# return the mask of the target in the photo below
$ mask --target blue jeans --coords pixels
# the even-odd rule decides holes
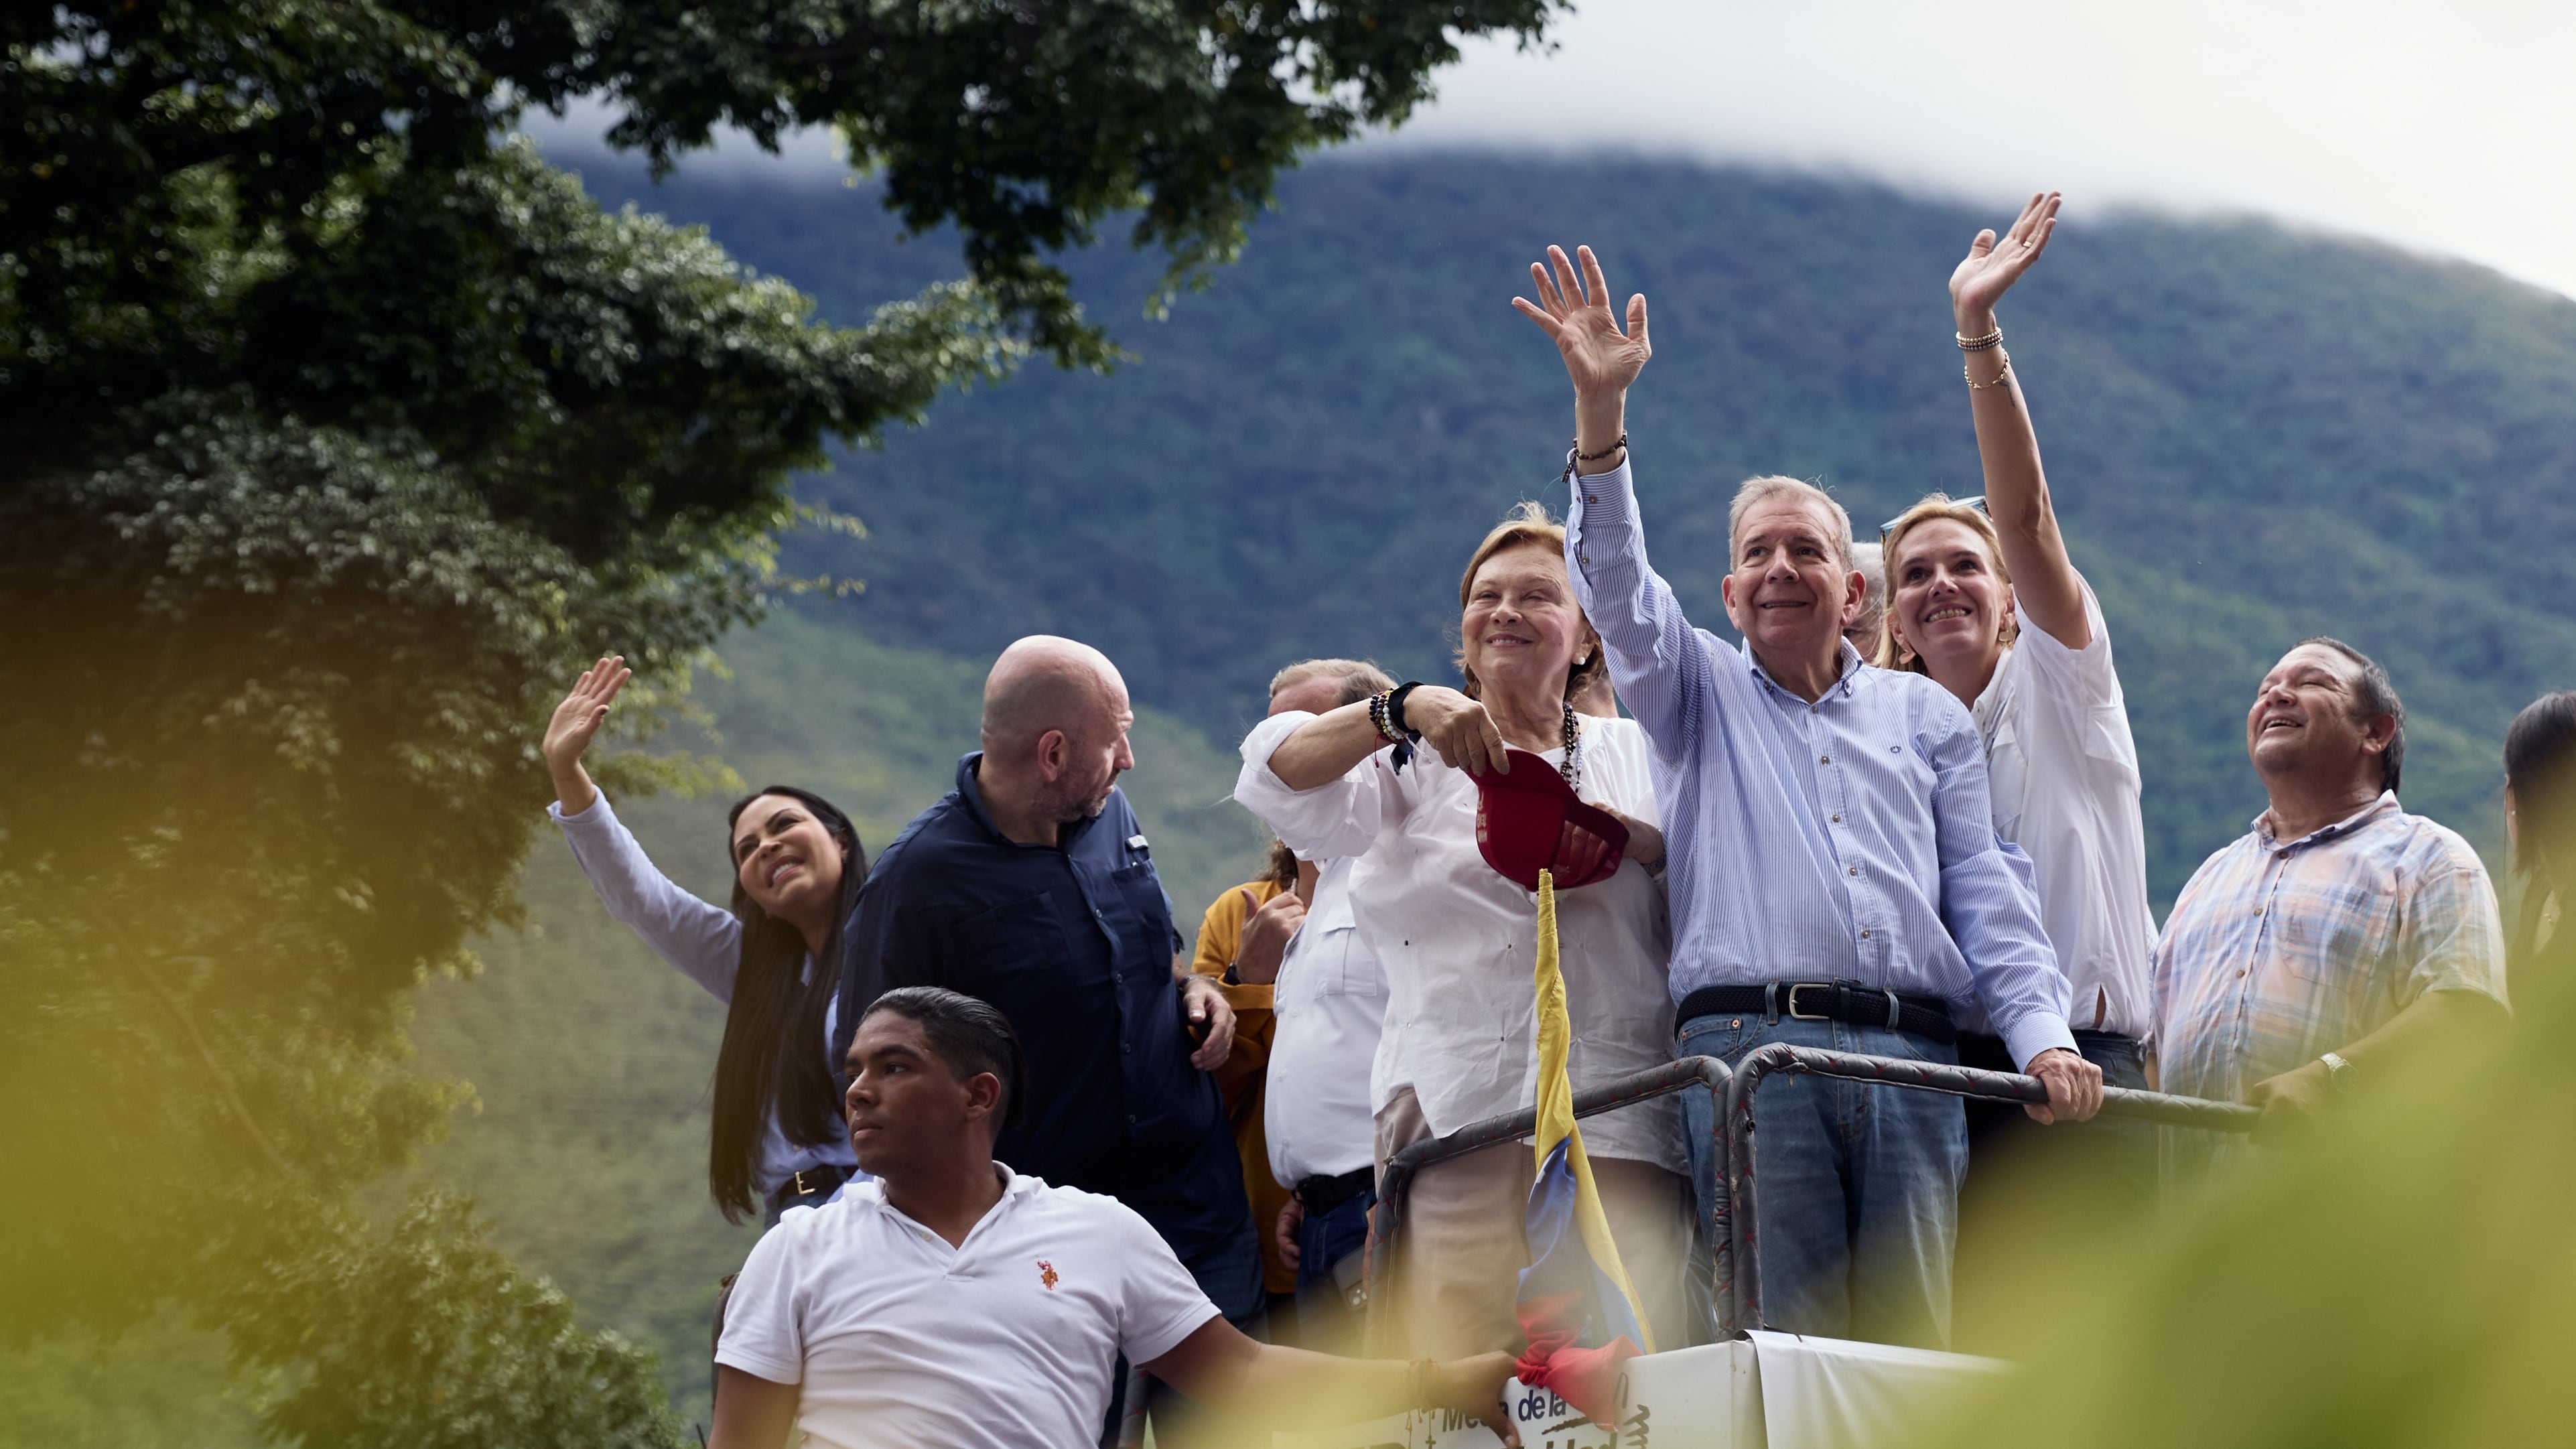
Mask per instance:
[[[1957,1196],[1967,1161],[1966,1123],[1959,1099],[1943,1094],[1807,1077],[1773,1077],[1756,1095],[1756,1223],[1765,1326],[1813,1335],[1942,1348],[1948,1341]],[[1916,1035],[1842,1022],[1766,1018],[1758,1013],[1696,1017],[1680,1025],[1679,1054],[1716,1056],[1734,1067],[1752,1049],[1773,1042],[1950,1064],[1953,1050]],[[1714,1142],[1712,1108],[1705,1092],[1683,1093],[1687,1145],[1705,1240],[1710,1238],[1722,1164]],[[1694,1278],[1707,1282],[1704,1259]]]
[[[1972,1202],[1981,1195],[1980,1177],[1997,1179],[1998,1190],[2029,1196],[2034,1169],[2053,1181],[2057,1197],[2080,1195],[2089,1200],[2079,1210],[2070,1199],[2064,1208],[2104,1222],[2153,1206],[2160,1190],[2156,1127],[2138,1120],[2099,1116],[2086,1123],[2037,1124],[2016,1105],[1972,1102],[1967,1105],[1972,1157],[1965,1192]],[[2102,1070],[2105,1086],[2146,1090],[2141,1044],[2135,1038],[2081,1028],[2073,1032],[2079,1054]],[[1962,1065],[2007,1072],[2018,1070],[1998,1039],[1982,1036],[1963,1036],[1958,1052]]]
[[[1230,1322],[1242,1328],[1256,1321],[1266,1306],[1259,1237],[1248,1215],[1243,1223],[1223,1241],[1181,1261],[1199,1287]]]
[[[1182,1259],[1182,1264],[1202,1291],[1229,1322],[1258,1338],[1267,1303],[1259,1239],[1248,1214],[1241,1226],[1218,1243]],[[1143,1401],[1155,1423],[1158,1442],[1189,1436],[1189,1401],[1158,1381],[1145,1378],[1121,1354],[1114,1361],[1111,1401],[1102,1444],[1142,1443],[1142,1422],[1128,1423],[1128,1398],[1140,1383],[1146,1386]]]
[[[1367,1235],[1367,1215],[1376,1200],[1374,1190],[1365,1190],[1323,1214],[1304,1217],[1298,1232],[1300,1259],[1295,1290],[1300,1345],[1326,1352],[1355,1350],[1362,1313],[1351,1307],[1332,1276],[1332,1265],[1364,1247]]]

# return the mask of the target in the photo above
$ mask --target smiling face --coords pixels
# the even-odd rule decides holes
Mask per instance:
[[[1843,620],[1862,598],[1866,584],[1859,572],[1846,568],[1839,556],[1836,530],[1827,522],[1822,505],[1794,494],[1779,494],[1756,501],[1744,512],[1735,529],[1736,564],[1721,585],[1730,619],[1760,656],[1829,658],[1838,650]]]
[[[890,1008],[867,1014],[857,1030],[845,1061],[849,1084],[843,1100],[849,1139],[861,1170],[897,1185],[980,1147],[988,1158],[1002,1089],[1000,1079],[988,1071],[961,1077],[937,1052],[921,1022]]]
[[[2305,643],[2289,651],[2265,677],[2247,717],[2247,740],[2250,759],[2266,781],[2299,781],[2326,785],[2341,784],[2349,777],[2358,789],[2380,779],[2380,755],[2395,727],[2389,717],[2358,715],[2357,666],[2333,650]]]
[[[1984,540],[1969,526],[1954,519],[1934,517],[1912,525],[1896,540],[1897,554],[1890,561],[1891,604],[1888,621],[1900,641],[1942,674],[1955,664],[1970,673],[1991,668],[2001,651],[2005,625],[2013,606],[2010,591],[1996,571]]]
[[[1561,548],[1534,542],[1500,549],[1482,562],[1469,582],[1460,625],[1463,661],[1474,674],[1481,693],[1489,697],[1499,692],[1526,693],[1537,699],[1561,700],[1573,661],[1597,648],[1597,638],[1574,601]]]
[[[826,927],[837,910],[845,858],[839,842],[805,802],[788,795],[764,794],[751,800],[734,818],[732,849],[740,885],[746,895],[766,913],[805,930],[819,923]]]

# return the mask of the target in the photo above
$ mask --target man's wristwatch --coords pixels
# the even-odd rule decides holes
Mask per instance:
[[[2351,1086],[2354,1069],[2352,1064],[2338,1052],[2329,1051],[2322,1054],[2318,1060],[2328,1069],[2330,1085],[2339,1090]]]

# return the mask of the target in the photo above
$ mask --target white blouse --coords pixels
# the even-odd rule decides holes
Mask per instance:
[[[2035,865],[2043,926],[2071,985],[2070,1026],[2103,1030],[2143,1040],[2150,1033],[2149,958],[2157,933],[2148,898],[2139,762],[2103,614],[2091,588],[2078,577],[2091,643],[2077,652],[2027,622],[1972,709],[1988,755],[1992,808],[1997,836],[2022,848]]]
[[[729,1006],[740,955],[741,921],[730,911],[698,898],[661,874],[600,792],[588,810],[567,815],[557,802],[546,807],[611,917],[635,931],[661,957]],[[844,1131],[836,1130],[822,1143],[807,1147],[790,1142],[773,1117],[764,1127],[755,1174],[757,1192],[765,1198],[799,1170],[830,1164],[855,1170],[855,1158]],[[829,1057],[837,1011],[837,997],[826,1007],[822,1051]],[[809,953],[803,969],[809,974],[815,967]]]
[[[1372,1076],[1372,1108],[1381,1112],[1400,1088],[1411,1088],[1434,1135],[1533,1105],[1536,1085],[1535,896],[1491,869],[1476,846],[1474,781],[1425,746],[1399,775],[1382,749],[1335,782],[1292,791],[1268,767],[1273,752],[1314,715],[1292,711],[1269,717],[1246,738],[1235,796],[1303,857],[1356,859],[1349,892],[1354,915],[1384,971],[1389,999]],[[1568,1070],[1576,1091],[1674,1060],[1667,907],[1662,883],[1632,858],[1611,879],[1558,894],[1558,932],[1572,1036]],[[1580,795],[1648,823],[1660,824],[1645,735],[1633,720],[1581,719]],[[1683,1170],[1678,1099],[1667,1097],[1584,1120],[1587,1152]]]

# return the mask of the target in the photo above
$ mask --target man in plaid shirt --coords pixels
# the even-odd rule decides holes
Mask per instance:
[[[2210,856],[2188,882],[2167,922],[2152,961],[2155,1030],[2162,1090],[2259,1105],[2267,1130],[2319,1111],[2340,1091],[2375,1072],[2410,1040],[2442,1030],[2500,1028],[2508,1017],[2503,935],[2495,894],[2479,857],[2459,834],[2399,806],[2403,707],[2381,666],[2338,640],[2314,638],[2297,645],[2266,675],[2247,720],[2248,751],[2270,799],[2246,835]],[[2204,1134],[2175,1134],[2183,1152],[2205,1154]]]

